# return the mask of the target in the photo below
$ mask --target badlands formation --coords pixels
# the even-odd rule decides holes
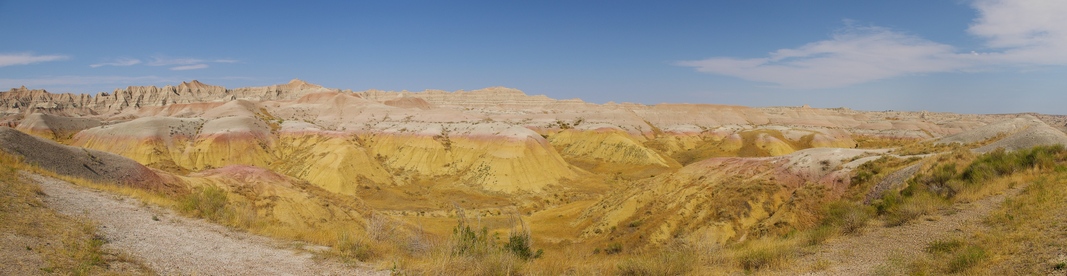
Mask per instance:
[[[710,240],[722,245],[811,225],[796,197],[807,192],[827,201],[847,196],[854,168],[891,154],[889,148],[914,143],[987,143],[975,151],[1027,148],[1036,145],[1067,144],[1063,116],[1032,114],[974,115],[930,112],[858,111],[846,108],[772,107],[759,108],[704,104],[588,103],[577,99],[559,100],[502,87],[450,92],[433,90],[419,92],[353,91],[327,88],[295,79],[286,84],[232,89],[192,81],[166,87],[134,86],[94,95],[57,94],[21,87],[0,94],[0,149],[58,174],[82,177],[171,194],[187,193],[197,187],[221,187],[232,197],[257,207],[255,215],[280,224],[324,228],[339,220],[370,227],[373,216],[387,215],[406,225],[424,227],[431,233],[447,236],[459,209],[482,218],[491,229],[507,228],[508,217],[519,215],[531,225],[535,240],[547,242],[623,243],[630,248],[665,243],[675,239]]]

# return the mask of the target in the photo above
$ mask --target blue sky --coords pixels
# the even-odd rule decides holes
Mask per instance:
[[[24,85],[56,92],[94,93],[132,85],[166,85],[194,79],[228,87],[271,85],[297,78],[328,87],[357,90],[469,90],[500,85],[561,99],[576,98],[598,103],[610,101],[647,103],[678,102],[768,106],[808,104],[817,107],[848,107],[865,110],[921,110],[978,113],[1033,112],[1067,114],[1067,36],[1067,1],[1041,0],[759,1],[310,1],[306,3],[272,1],[0,1],[0,89]]]

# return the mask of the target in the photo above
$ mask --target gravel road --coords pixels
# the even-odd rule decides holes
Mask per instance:
[[[182,217],[162,208],[148,206],[135,199],[81,187],[61,180],[29,173],[22,175],[39,184],[46,195],[46,203],[52,208],[63,214],[86,217],[98,224],[99,232],[108,241],[104,248],[125,253],[138,259],[159,274],[170,275],[389,275],[387,271],[375,271],[365,268],[354,268],[331,262],[315,259],[312,254],[286,248],[286,243],[263,237],[239,232],[201,220]]]

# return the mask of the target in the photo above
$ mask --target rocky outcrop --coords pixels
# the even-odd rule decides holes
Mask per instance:
[[[54,113],[74,115],[116,115],[126,110],[147,107],[160,107],[175,104],[182,104],[231,101],[240,99],[258,101],[294,99],[309,93],[335,91],[295,79],[286,84],[261,87],[240,88],[231,90],[221,86],[208,85],[195,80],[174,86],[168,85],[163,87],[149,86],[131,86],[124,89],[117,89],[111,93],[102,92],[95,95],[63,93],[53,94],[43,90],[31,90],[24,87],[14,88],[7,92],[0,92],[0,114],[12,114],[38,112],[43,113]]]

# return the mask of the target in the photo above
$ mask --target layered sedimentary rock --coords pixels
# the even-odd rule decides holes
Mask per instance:
[[[641,178],[670,172],[708,158],[735,156],[781,156],[811,148],[850,148],[858,145],[853,137],[866,136],[920,139],[943,136],[978,127],[1004,117],[891,111],[877,112],[799,107],[756,108],[705,104],[667,104],[647,105],[628,103],[590,104],[577,99],[559,100],[502,87],[452,92],[433,90],[420,92],[342,91],[294,80],[286,84],[232,89],[191,81],[172,86],[134,86],[96,95],[53,94],[23,87],[0,93],[0,112],[21,130],[57,140],[67,139],[74,145],[116,153],[153,167],[183,174],[233,165],[255,166],[303,179],[332,192],[354,195],[359,187],[404,185],[425,181],[463,185],[491,191],[537,193],[588,173]]]
[[[568,129],[552,135],[550,141],[559,151],[561,155],[571,163],[593,172],[614,173],[622,175],[643,177],[657,174],[680,167],[680,164],[668,156],[646,147],[638,138],[617,129],[604,128],[602,129],[582,130]]]
[[[581,233],[587,237],[596,237],[627,225],[642,225],[640,231],[630,231],[628,235],[640,235],[653,242],[661,243],[677,238],[711,239],[710,242],[721,243],[741,239],[755,229],[763,227],[782,227],[806,223],[793,212],[785,212],[795,201],[831,198],[845,190],[849,185],[848,171],[872,158],[858,158],[862,155],[880,151],[849,149],[835,149],[825,148],[801,150],[785,156],[756,158],[723,157],[707,159],[687,166],[675,172],[658,176],[641,184],[637,188],[614,194],[587,209],[581,219],[594,222]],[[714,233],[709,237],[695,234]],[[813,196],[810,191],[819,191]]]

